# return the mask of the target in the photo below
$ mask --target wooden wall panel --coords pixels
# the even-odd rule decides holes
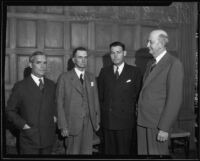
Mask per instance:
[[[29,66],[29,56],[27,55],[19,55],[21,54],[17,55],[17,79],[18,81],[23,79],[24,77],[24,69]]]
[[[100,71],[103,66],[103,57],[101,56],[96,56],[95,59],[95,70],[96,76],[98,76]]]
[[[111,43],[112,39],[112,25],[110,24],[96,24],[95,27],[95,49],[98,50],[105,50],[109,49],[109,44]]]
[[[29,47],[36,48],[36,21],[29,20],[25,20],[19,19],[17,21],[16,39],[17,43],[16,42],[17,46],[17,47],[22,48],[24,47],[29,48]]]
[[[9,46],[9,39],[10,41],[9,37],[10,33],[9,35],[10,32],[9,28],[10,26],[9,19],[7,19],[6,24],[6,48],[10,47]]]
[[[71,42],[72,46],[70,47],[74,48],[80,46],[82,46],[88,48],[88,24],[86,23],[71,23]]]
[[[60,14],[63,14],[64,11],[63,6],[47,6],[45,7],[46,9],[46,13]]]
[[[176,28],[171,28],[167,27],[169,28],[164,27],[163,28],[168,34],[169,39],[169,43],[167,47],[169,51],[170,50],[174,51],[178,50],[177,41],[178,33]]]
[[[8,83],[9,85],[10,81],[10,76],[11,72],[10,74],[10,68],[11,64],[10,63],[10,59],[9,55],[6,55],[5,58],[5,76],[4,74],[5,78],[4,76],[5,83]]]
[[[35,13],[37,10],[37,6],[15,6],[16,12],[20,12],[29,13]]]
[[[132,50],[130,51],[134,50],[135,44],[136,40],[137,42],[135,35],[135,30],[134,26],[128,25],[121,25],[120,28],[120,35],[119,37],[120,41],[124,43],[126,47],[126,50]]]
[[[57,79],[60,74],[64,71],[63,68],[64,64],[64,60],[63,56],[57,56],[51,55],[53,56],[47,56],[47,70],[46,75],[47,77],[55,82],[57,82]]]
[[[63,22],[59,22],[47,21],[45,25],[45,48],[55,48],[60,49],[58,48],[63,49],[64,47],[64,24]]]

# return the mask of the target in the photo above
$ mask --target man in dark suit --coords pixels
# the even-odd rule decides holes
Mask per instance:
[[[154,30],[150,33],[147,46],[149,49],[150,54],[154,57],[154,62],[150,61],[147,65],[147,68],[143,80],[143,86],[140,93],[138,104],[138,121],[137,119],[138,127],[138,155],[169,155],[168,146],[169,133],[172,126],[177,118],[180,108],[182,99],[183,85],[183,68],[181,62],[175,57],[169,54],[166,49],[166,45],[168,42],[168,37],[167,33],[163,30]]]
[[[32,71],[31,75],[16,83],[9,98],[6,109],[7,116],[10,121],[20,130],[20,139],[19,137],[20,145],[20,154],[51,154],[55,138],[56,122],[55,90],[55,86],[54,82],[44,77],[46,71],[47,65],[46,55],[40,51],[36,51],[29,57],[30,65]]]
[[[58,80],[57,87],[56,96],[57,100],[58,122],[58,127],[61,131],[61,135],[65,138],[65,143],[67,148],[66,150],[66,154],[92,154],[93,146],[93,137],[95,133],[99,129],[100,117],[99,101],[98,96],[97,86],[95,78],[93,74],[86,71],[88,57],[88,53],[86,49],[82,47],[77,47],[73,52],[73,56],[72,60],[76,66],[71,70],[61,74]]]
[[[99,94],[101,109],[101,125],[103,129],[104,141],[104,151],[106,155],[129,155],[131,151],[131,145],[133,140],[132,136],[137,136],[133,134],[136,132],[136,106],[137,100],[139,93],[141,81],[141,75],[140,70],[136,67],[129,65],[124,62],[124,57],[126,56],[125,45],[120,42],[114,42],[110,44],[110,56],[113,64],[107,67],[102,68],[99,75],[98,80],[99,90]],[[133,148],[137,148],[136,144]]]

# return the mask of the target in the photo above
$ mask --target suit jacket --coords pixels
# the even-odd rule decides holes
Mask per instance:
[[[120,75],[118,80],[117,81],[114,74],[113,65],[106,67],[101,69],[98,80],[99,88],[99,95],[101,107],[101,113],[102,119],[101,117],[102,125],[103,127],[109,129],[118,130],[122,129],[133,128],[136,124],[136,107],[137,99],[138,97],[141,84],[141,73],[139,69],[139,68],[129,65],[125,63],[124,68],[121,74]]]
[[[20,141],[25,143],[29,143],[36,147],[45,147],[53,144],[55,137],[55,129],[56,127],[54,121],[54,116],[56,116],[55,92],[55,86],[54,82],[48,79],[44,78],[44,90],[42,94],[42,92],[34,81],[31,76],[29,76],[23,80],[16,83],[13,88],[12,93],[8,101],[6,111],[8,119],[9,120],[20,129]],[[23,130],[24,124],[28,124],[32,129]]]
[[[150,67],[147,64],[147,69],[144,76],[143,85],[142,89],[140,93],[138,105],[138,124],[145,127],[154,128],[158,128],[164,131],[169,132],[170,129],[178,115],[182,100],[183,82],[183,68],[181,62],[176,58],[168,53],[167,52],[165,56],[160,60],[156,66],[148,76],[146,76]]]
[[[80,132],[82,128],[83,124],[84,113],[82,105],[83,99],[82,95],[83,95],[83,88],[81,83],[74,69],[71,70],[71,71],[61,74],[58,80],[57,87],[56,95],[57,99],[58,124],[59,129],[67,128],[69,132],[70,135],[78,135]],[[94,76],[90,73],[86,71],[85,73],[84,80],[86,85],[86,89],[88,98],[89,114],[92,124],[93,128],[96,129],[100,121],[100,116],[99,103],[97,87],[96,81]]]

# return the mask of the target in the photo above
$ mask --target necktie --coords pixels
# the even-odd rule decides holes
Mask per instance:
[[[153,70],[156,65],[156,60],[154,59],[153,58],[152,63],[150,68],[150,72]]]
[[[39,86],[40,90],[43,90],[44,86],[43,81],[42,83],[42,79],[39,79],[39,83],[40,81]]]
[[[118,65],[115,72],[116,79],[120,78],[119,77]]]
[[[80,80],[83,85],[83,74],[80,74]]]

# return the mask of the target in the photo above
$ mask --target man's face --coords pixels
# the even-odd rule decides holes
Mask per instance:
[[[159,55],[160,53],[161,47],[161,43],[159,42],[159,38],[157,33],[154,32],[150,34],[147,44],[147,46],[149,49],[149,53],[153,55],[155,57]]]
[[[33,74],[38,77],[40,77],[44,76],[45,73],[47,68],[47,63],[46,56],[42,55],[37,55],[33,57],[33,62],[30,63],[30,67],[32,68],[32,74]]]
[[[123,63],[124,62],[124,58],[126,55],[126,51],[123,50],[121,46],[115,46],[111,47],[111,53],[110,54],[112,62],[116,65],[119,65]]]
[[[83,70],[87,67],[87,63],[88,57],[87,51],[82,50],[78,50],[72,60],[73,60],[73,61],[75,65],[78,69]]]

